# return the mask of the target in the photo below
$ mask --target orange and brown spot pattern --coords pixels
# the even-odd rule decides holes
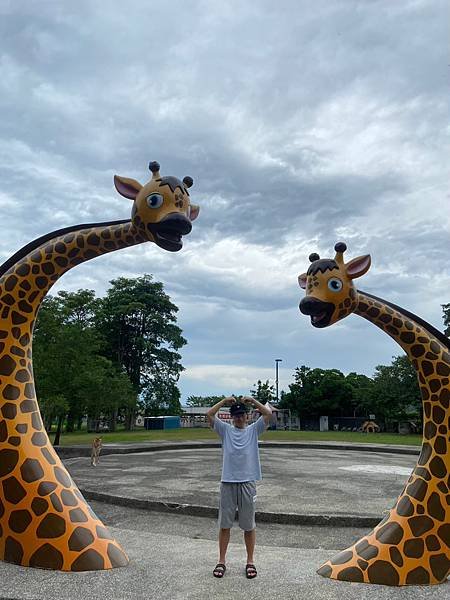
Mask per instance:
[[[402,493],[388,515],[374,530],[351,547],[340,553],[320,568],[318,574],[340,580],[391,585],[435,584],[445,582],[450,572],[450,460],[449,435],[450,419],[449,400],[450,351],[445,337],[419,318],[378,298],[360,292],[355,312],[372,322],[396,340],[408,354],[417,372],[424,405],[424,438],[420,458]]]
[[[101,569],[123,566],[129,562],[126,556],[103,525],[90,508],[53,451],[40,446],[41,456],[34,452],[35,458],[24,458],[18,450],[0,449],[0,479],[3,493],[0,502],[0,543],[1,555],[6,561],[28,566],[73,571]],[[42,439],[37,445],[41,445],[46,440]],[[42,433],[42,438],[48,437]]]
[[[66,271],[82,262],[111,251],[147,240],[128,221],[64,232],[52,239],[47,236],[15,254],[16,260],[8,261],[0,279],[0,559],[27,566],[71,571],[105,569],[122,566],[128,563],[128,558],[87,504],[54,451],[43,426],[34,388],[31,345],[34,321],[41,302],[55,281]]]

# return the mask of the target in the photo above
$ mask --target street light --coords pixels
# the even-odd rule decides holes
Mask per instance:
[[[279,362],[282,362],[282,359],[275,359],[276,375],[276,402],[278,403],[278,365]]]

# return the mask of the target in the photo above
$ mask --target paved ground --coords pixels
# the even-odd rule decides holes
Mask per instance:
[[[391,507],[400,493],[418,457],[414,456],[349,451],[336,449],[332,452],[323,449],[273,447],[260,450],[264,478],[258,487],[257,511],[273,513],[348,516],[370,516],[381,521],[382,512]],[[84,490],[95,490],[116,496],[129,497],[141,500],[153,500],[215,508],[218,503],[218,494],[221,464],[221,452],[218,447],[192,450],[176,450],[147,453],[103,456],[97,468],[91,468],[88,458],[67,459],[65,463],[80,488]]]
[[[70,574],[23,568],[0,562],[0,600],[107,600],[179,600],[183,599],[284,600],[304,599],[311,600],[392,600],[450,600],[450,585],[398,588],[338,582],[322,578],[314,572],[325,560],[363,535],[368,528],[303,526],[265,522],[258,523],[256,562],[260,574],[254,581],[246,581],[243,570],[245,555],[241,534],[237,528],[233,528],[228,557],[228,570],[223,580],[213,579],[211,571],[217,559],[217,525],[215,519],[199,516],[156,512],[95,502],[91,505],[129,554],[132,563],[126,568],[109,571]],[[335,447],[331,450],[272,448],[261,448],[264,477],[258,492],[259,510],[291,514],[310,513],[373,515],[379,518],[382,512],[393,504],[417,458],[413,456],[350,452]],[[204,504],[207,508],[216,506],[220,450],[205,449],[181,450],[152,453],[104,456],[96,469],[90,467],[87,458],[67,459],[67,466],[81,487],[134,496],[137,500],[145,498],[163,499],[174,502]]]
[[[239,530],[233,529],[227,560],[228,570],[223,580],[214,579],[211,572],[217,558],[216,525],[214,520],[202,517],[186,517],[174,514],[165,514],[93,503],[94,510],[109,526],[120,543],[126,548],[131,560],[129,567],[110,571],[70,574],[23,568],[0,562],[0,599],[17,600],[127,600],[263,600],[365,600],[447,600],[450,596],[450,585],[395,588],[331,581],[315,574],[316,568],[339,549],[343,548],[362,535],[365,530],[291,526],[265,523],[258,526],[258,538],[255,559],[259,573],[254,581],[246,581],[243,570],[245,553]]]

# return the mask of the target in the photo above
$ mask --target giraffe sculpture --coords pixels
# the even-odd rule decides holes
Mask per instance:
[[[347,246],[337,242],[335,259],[320,259],[316,253],[309,256],[311,263],[307,272],[298,277],[300,286],[307,291],[300,303],[300,312],[310,316],[313,327],[324,328],[354,313],[370,321],[389,335],[404,349],[416,370],[423,400],[424,420],[423,444],[418,462],[394,506],[386,517],[369,533],[360,540],[325,563],[317,572],[322,576],[340,580],[397,586],[417,584],[426,585],[444,583],[450,573],[450,442],[449,436],[450,416],[450,342],[445,336],[420,318],[389,302],[356,289],[352,280],[366,274],[372,261],[369,255],[358,257],[345,264],[343,256]]]
[[[63,274],[80,263],[119,249],[150,241],[169,251],[179,251],[182,246],[182,236],[191,232],[191,223],[198,215],[199,207],[191,204],[188,189],[193,183],[191,178],[160,177],[158,163],[152,162],[149,166],[152,173],[152,179],[143,186],[135,180],[116,176],[114,182],[118,192],[133,201],[131,219],[101,223],[77,225],[49,233],[25,246],[0,266],[0,559],[20,565],[67,571],[101,570],[124,566],[129,562],[126,555],[85,501],[52,447],[42,423],[34,386],[32,362],[32,334],[37,312],[48,291]]]

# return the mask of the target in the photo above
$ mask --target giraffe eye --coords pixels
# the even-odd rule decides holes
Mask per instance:
[[[328,280],[328,287],[331,291],[335,292],[339,292],[342,288],[343,284],[341,280],[337,278],[332,278]]]
[[[146,199],[147,204],[150,208],[154,208],[154,209],[158,208],[163,204],[163,200],[164,200],[162,195],[154,193],[154,194],[149,195]]]

